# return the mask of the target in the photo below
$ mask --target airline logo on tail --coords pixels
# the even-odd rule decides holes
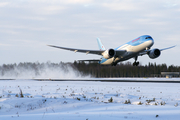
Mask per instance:
[[[105,48],[100,39],[98,38],[97,37],[98,46],[100,50],[105,50]]]

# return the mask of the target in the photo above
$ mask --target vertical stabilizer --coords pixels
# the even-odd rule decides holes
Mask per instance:
[[[100,50],[105,50],[105,48],[100,39],[98,38],[97,37],[98,46]]]

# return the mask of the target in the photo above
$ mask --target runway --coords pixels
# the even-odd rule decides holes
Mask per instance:
[[[35,78],[31,79],[21,79],[17,78],[19,79],[0,79],[1,80],[28,80],[43,81],[85,81],[90,82],[88,81],[99,82],[138,82],[153,83],[180,83],[180,78],[52,78],[54,79],[48,78],[37,78],[33,79]]]
[[[180,83],[180,78],[167,78],[169,79],[165,78],[77,78],[75,79],[35,79],[33,80],[42,81],[85,81],[89,82],[87,81],[102,82],[140,82],[155,83]]]

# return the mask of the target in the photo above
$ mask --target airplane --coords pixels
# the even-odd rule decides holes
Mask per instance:
[[[52,45],[48,45],[48,46],[57,48],[67,50],[74,51],[76,54],[76,52],[80,52],[88,54],[94,54],[103,56],[100,58],[102,59],[94,60],[79,60],[82,61],[98,61],[99,63],[100,64],[105,65],[109,65],[116,66],[118,62],[120,62],[125,61],[129,59],[134,58],[135,60],[133,64],[133,66],[138,66],[139,64],[138,60],[137,62],[138,56],[146,55],[150,56],[148,57],[152,59],[158,58],[161,54],[161,51],[169,49],[175,47],[175,46],[170,47],[162,49],[154,48],[156,49],[149,49],[153,46],[154,42],[153,38],[149,35],[143,35],[124,44],[117,47],[118,48],[112,49],[114,48],[106,49],[99,38],[97,38],[98,46],[99,46],[99,50],[95,50],[79,49],[63,47],[56,46]]]

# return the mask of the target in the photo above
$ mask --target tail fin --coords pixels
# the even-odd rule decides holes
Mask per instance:
[[[100,50],[105,50],[105,48],[100,39],[98,38],[97,37],[98,46]]]

